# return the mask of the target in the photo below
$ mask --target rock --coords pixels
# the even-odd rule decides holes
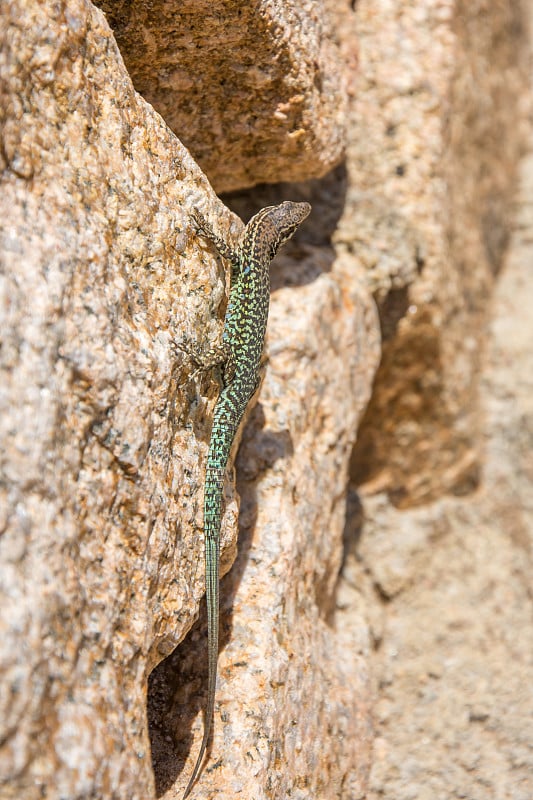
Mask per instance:
[[[372,645],[388,637],[388,620],[376,596],[395,602],[427,568],[427,548],[450,536],[445,509],[427,524],[402,525],[402,536],[386,538],[403,513],[400,507],[439,502],[444,491],[466,494],[479,480],[479,415],[476,386],[481,325],[505,235],[505,214],[521,138],[519,103],[525,51],[518,16],[512,18],[504,2],[478,15],[457,5],[416,1],[395,11],[361,1],[333,7],[346,73],[331,68],[334,48],[307,6],[296,6],[302,39],[282,39],[280,32],[293,31],[285,16],[276,27],[253,30],[258,69],[225,86],[225,104],[215,92],[211,62],[190,61],[212,75],[208,98],[233,115],[235,149],[222,137],[211,117],[188,129],[198,157],[219,188],[321,174],[338,159],[343,140],[342,83],[350,92],[350,138],[346,163],[308,183],[261,188],[229,197],[226,202],[245,219],[260,206],[280,199],[311,200],[314,214],[272,267],[269,361],[258,405],[252,410],[237,463],[237,490],[229,470],[222,532],[222,573],[228,572],[236,554],[237,524],[240,519],[239,559],[223,584],[220,678],[211,751],[194,796],[363,798],[368,790],[371,750]],[[217,342],[225,310],[227,267],[198,233],[189,216],[196,206],[226,240],[236,240],[242,222],[216,198],[202,170],[146,100],[136,93],[103,13],[85,0],[6,2],[0,34],[1,234],[0,771],[4,795],[25,800],[42,797],[127,797],[128,800],[181,796],[197,753],[205,695],[205,634],[201,623],[188,638],[204,592],[202,514],[204,465],[218,385],[216,375],[198,375],[187,353],[191,346]],[[269,75],[282,103],[275,130],[271,114],[258,114],[257,139],[248,137],[251,116],[247,81]],[[226,46],[227,31],[206,14],[202,42]],[[481,692],[468,712],[476,725],[491,711]],[[114,19],[130,20],[139,11],[122,4]],[[272,49],[286,57],[295,71],[281,69]],[[365,404],[373,396],[350,464]],[[309,76],[324,76],[323,86],[310,89]],[[289,136],[300,124],[307,139]],[[191,97],[186,80],[171,76]],[[354,62],[361,42],[360,74]]]
[[[531,306],[533,295],[530,277],[532,260],[531,213],[533,202],[533,157],[524,160],[522,191],[516,201],[520,211],[506,264],[496,286],[487,333],[480,386],[484,416],[483,481],[478,491],[469,497],[445,497],[415,509],[380,508],[380,539],[388,538],[388,553],[372,544],[376,529],[363,529],[358,547],[360,568],[383,573],[382,562],[406,564],[405,544],[396,536],[399,515],[403,532],[409,529],[411,541],[426,539],[426,546],[418,548],[404,576],[403,588],[385,605],[380,647],[372,672],[381,689],[375,709],[376,737],[368,800],[406,800],[413,797],[478,797],[527,798],[533,795],[533,701],[530,689],[533,677],[533,643],[531,581],[533,542],[533,514],[531,502],[533,479],[533,382]],[[444,518],[448,527],[444,535],[431,539],[426,535],[433,525],[436,531]],[[369,609],[377,602],[368,592]]]
[[[54,2],[10,3],[2,13],[2,127],[1,252],[2,266],[0,415],[1,437],[1,647],[0,772],[9,797],[122,797],[146,799],[155,796],[146,715],[146,681],[151,668],[175,647],[192,624],[203,589],[200,528],[203,464],[217,384],[191,379],[191,368],[177,348],[186,336],[200,340],[219,334],[224,307],[223,270],[190,222],[189,211],[198,204],[226,236],[241,226],[213,194],[203,173],[153,109],[135,93],[102,13],[81,0],[67,4],[58,19]],[[234,499],[229,505],[229,516],[237,514]]]
[[[225,307],[223,266],[190,222],[190,210],[199,206],[224,238],[237,235],[241,224],[214,196],[202,172],[150,106],[134,91],[101,11],[82,1],[71,3],[59,22],[52,3],[10,4],[2,49],[2,275],[2,541],[2,726],[1,771],[10,796],[27,799],[41,796],[154,798],[146,709],[146,682],[151,670],[182,639],[194,621],[203,590],[202,495],[204,465],[217,382],[197,375],[180,346],[217,340]],[[300,280],[302,286],[279,291],[272,310],[270,372],[264,387],[265,441],[252,457],[265,473],[257,532],[265,563],[248,576],[236,604],[234,651],[257,665],[244,682],[246,702],[233,703],[230,728],[216,725],[217,744],[233,731],[247,730],[247,751],[236,740],[217,779],[222,788],[238,764],[240,781],[262,783],[268,771],[273,785],[296,786],[303,776],[320,786],[328,769],[332,785],[361,786],[367,773],[370,743],[362,629],[356,632],[357,650],[348,631],[337,635],[326,621],[342,553],[343,483],[360,413],[369,395],[379,352],[377,317],[361,279],[338,267],[331,271],[331,252],[309,247],[303,255],[296,250],[277,266],[277,283]],[[229,481],[223,535],[223,572],[235,556],[237,504]],[[266,634],[272,653],[258,674],[257,650]],[[305,574],[285,569],[305,546]],[[318,730],[332,723],[338,735],[318,747]],[[242,474],[251,474],[246,503],[260,487],[249,464]],[[249,673],[234,654],[227,653],[238,678]],[[311,499],[317,490],[333,500],[316,509]],[[250,701],[260,715],[254,727],[248,723]],[[340,654],[333,669],[327,664],[333,650]],[[183,771],[174,791],[181,791],[187,776]],[[292,478],[280,479],[285,460]],[[316,651],[316,667],[309,668],[310,655]],[[335,363],[334,381],[325,370]],[[245,753],[255,748],[251,766]],[[267,522],[274,511],[277,528]],[[313,405],[302,411],[315,391]]]
[[[337,577],[341,563],[347,469],[356,421],[366,400],[379,351],[376,314],[362,286],[336,266],[313,281],[278,290],[272,297],[269,361],[265,382],[242,443],[238,461],[241,525],[238,561],[223,583],[222,646],[219,661],[220,679],[211,756],[197,786],[198,796],[244,796],[258,798],[286,796],[363,796],[370,756],[369,689],[365,664],[368,648],[365,621],[348,628],[333,623]],[[165,798],[179,797],[192,770],[204,724],[197,712],[205,704],[205,628],[203,624],[197,634],[152,675],[154,754]],[[280,256],[274,268],[293,278],[305,274],[306,261],[316,258],[312,250]],[[172,752],[168,740],[177,729],[188,746],[189,762],[175,785],[176,768],[183,757],[183,746]],[[191,711],[196,715],[193,746],[182,735],[191,724]],[[316,505],[315,497],[323,497],[326,501]]]
[[[98,0],[113,30],[135,87],[153,106],[190,150],[218,192],[230,191],[259,183],[306,179],[323,175],[341,160],[345,143],[346,103],[344,76],[328,16],[319,0],[262,0],[253,4],[244,0],[202,2],[187,0],[169,4],[166,0],[144,3],[110,0]]]
[[[397,508],[404,508],[436,499],[445,491],[465,496],[479,484],[481,416],[479,410],[478,383],[487,305],[508,233],[508,217],[518,158],[524,145],[528,50],[525,19],[519,3],[413,1],[394,6],[388,1],[358,0],[353,14],[345,4],[331,3],[344,52],[359,49],[359,69],[352,78],[347,151],[348,184],[345,211],[334,236],[337,248],[362,259],[380,308],[383,343],[382,359],[352,459],[351,472],[355,484],[365,487],[365,494],[385,492]]]

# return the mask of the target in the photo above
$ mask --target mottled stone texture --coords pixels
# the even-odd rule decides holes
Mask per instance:
[[[345,494],[337,488],[345,484],[354,426],[367,399],[379,351],[376,313],[361,285],[338,264],[307,282],[308,272],[319,257],[319,248],[304,248],[297,257],[279,257],[276,270],[278,280],[297,284],[277,291],[272,298],[270,361],[259,402],[254,410],[241,447],[238,462],[241,505],[238,561],[222,585],[222,648],[211,765],[207,764],[197,787],[197,796],[207,798],[218,792],[224,797],[363,797],[368,775],[371,739],[369,719],[370,692],[366,667],[369,645],[365,620],[352,618],[345,627],[343,612],[336,610],[336,584],[342,556],[341,539],[345,513]],[[205,701],[205,627],[203,623],[193,639],[153,674],[151,716],[158,788],[168,800],[182,796],[183,779],[192,769],[202,735],[201,709]],[[175,784],[176,770],[188,752],[186,771]],[[194,718],[194,739],[184,736]],[[180,733],[176,749],[168,743]]]
[[[219,215],[218,225],[227,231],[233,218],[215,198],[202,172],[155,112],[134,92],[103,14],[87,2],[46,2],[2,3],[1,52],[1,347],[0,642],[0,769],[2,797],[31,798],[125,797],[146,800],[154,794],[146,716],[146,679],[150,668],[173,649],[191,624],[203,587],[200,543],[202,463],[216,387],[205,384],[201,396],[177,357],[175,347],[185,334],[207,336],[219,330],[218,310],[224,296],[221,270],[191,227],[187,210],[196,204]]]
[[[527,44],[521,3],[504,0],[469,3],[435,0],[398,3],[387,0],[358,0],[355,14],[333,2],[346,51],[356,39],[360,55],[359,72],[353,77],[347,162],[349,186],[345,213],[334,237],[339,248],[354,253],[363,261],[380,307],[384,350],[370,405],[362,425],[352,462],[352,478],[370,492],[385,491],[396,506],[405,507],[430,500],[447,491],[465,495],[479,483],[480,416],[478,402],[479,361],[488,302],[508,229],[508,209],[513,190],[516,164],[524,134],[520,104],[526,81]]]
[[[102,12],[83,0],[61,3],[34,1],[2,4],[1,81],[1,310],[0,681],[0,769],[2,798],[154,798],[156,792],[147,723],[146,687],[150,671],[185,635],[196,617],[204,585],[202,527],[203,469],[217,384],[214,375],[197,376],[178,345],[186,339],[203,345],[219,336],[225,305],[223,265],[190,223],[189,210],[198,205],[223,237],[237,234],[241,224],[215,197],[203,173],[153,109],[135,93]],[[281,791],[297,796],[301,785],[363,791],[369,767],[369,694],[365,669],[366,627],[362,621],[348,633],[335,628],[333,593],[342,556],[342,530],[349,455],[379,356],[379,328],[374,306],[360,276],[332,264],[332,249],[300,240],[274,270],[276,291],[270,328],[271,364],[255,423],[258,440],[248,438],[240,473],[248,488],[242,522],[254,544],[234,575],[233,634],[221,659],[220,703],[216,713],[213,762],[224,766],[213,775],[204,772],[196,797],[214,789],[231,798],[237,778],[248,797],[273,797]],[[206,686],[201,677],[205,652],[201,648],[193,663],[195,696],[181,692],[152,721],[157,785],[163,785],[156,729],[166,714],[181,712],[162,753],[172,762],[175,795],[181,795],[192,764],[175,760],[176,745],[192,759],[197,752],[187,732]],[[237,510],[234,491],[229,484],[223,535],[223,572],[235,557]],[[157,674],[152,681],[152,710],[157,699]],[[328,365],[337,364],[332,381]]]
[[[215,196],[201,168],[146,100],[160,95],[166,121],[188,104],[202,110],[183,134],[219,188],[320,174],[339,157],[343,135],[342,81],[351,93],[347,161],[322,179],[232,195],[227,202],[242,218],[279,199],[310,200],[314,213],[272,266],[272,307],[266,380],[243,437],[235,485],[228,475],[221,564],[226,573],[234,559],[241,497],[239,560],[223,583],[220,671],[212,749],[193,796],[356,800],[367,794],[371,751],[369,663],[373,640],[394,660],[398,638],[388,635],[383,597],[394,598],[425,576],[427,551],[453,534],[459,548],[461,515],[449,520],[449,506],[408,518],[396,506],[419,505],[450,490],[465,493],[478,482],[480,416],[476,388],[483,322],[506,231],[506,213],[520,140],[524,40],[518,3],[438,0],[330,2],[343,60],[335,63],[318,4],[204,4],[108,4],[120,41],[139,41],[143,98],[136,94],[104,15],[86,0],[5,0],[0,3],[0,279],[0,797],[5,798],[179,798],[199,747],[206,686],[204,620],[177,650],[196,618],[204,588],[202,522],[203,472],[217,385],[216,375],[198,375],[179,344],[217,342],[225,312],[225,266],[190,223],[190,210],[197,205],[223,238],[237,237],[242,224]],[[350,457],[381,354],[381,365],[350,468],[354,486],[361,486],[366,524],[360,531],[360,503],[353,490],[346,510]],[[381,761],[372,778],[375,792],[394,787],[395,761]],[[492,584],[490,573],[469,596],[478,609]],[[471,559],[493,555],[474,542]],[[148,71],[160,50],[165,71]],[[342,577],[343,533],[350,554]],[[486,714],[482,701],[472,709],[473,720]],[[491,608],[506,604],[503,589]],[[425,725],[412,734],[417,747]],[[152,23],[133,25],[142,13]]]
[[[148,100],[192,153],[218,193],[269,181],[299,180],[322,175],[339,161],[343,152],[346,102],[342,68],[322,0],[164,0],[140,3],[135,0],[100,0],[97,4],[105,11],[136,89]]]
[[[444,497],[420,507],[404,510],[392,509],[384,494],[365,499],[365,511],[370,517],[353,555],[347,558],[346,576],[368,599],[370,608],[376,608],[376,593],[389,599],[373,617],[372,628],[381,645],[372,669],[382,688],[374,713],[376,733],[368,800],[400,800],[467,797],[527,800],[533,796],[533,600],[530,581],[533,569],[533,334],[531,266],[533,262],[533,150],[524,162],[522,190],[517,198],[519,211],[508,257],[493,296],[480,382],[484,441],[483,478],[479,491],[468,497]]]

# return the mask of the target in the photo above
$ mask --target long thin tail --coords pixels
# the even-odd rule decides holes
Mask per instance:
[[[226,468],[235,434],[242,417],[245,405],[241,403],[238,394],[235,396],[230,386],[221,395],[215,409],[213,425],[207,462],[204,503],[205,569],[206,594],[208,627],[208,693],[206,709],[204,732],[199,754],[192,774],[183,797],[186,800],[198,776],[211,732],[214,712],[217,672],[219,620],[219,576],[220,540],[224,479]]]
[[[205,715],[204,733],[198,757],[193,772],[183,796],[183,800],[188,796],[197,778],[209,740],[213,720],[217,673],[218,645],[219,619],[219,560],[220,540],[217,536],[206,538],[205,558],[206,562],[206,591],[208,630],[208,696]]]

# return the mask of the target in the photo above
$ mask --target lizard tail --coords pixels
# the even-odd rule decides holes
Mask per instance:
[[[208,630],[208,696],[205,714],[204,732],[200,749],[191,778],[188,783],[183,799],[187,798],[196,780],[204,757],[211,731],[214,709],[217,672],[219,617],[219,594],[218,590],[219,578],[219,552],[220,548],[219,537],[208,536],[208,532],[206,531],[205,557],[206,561],[206,591]]]
[[[208,629],[208,690],[203,738],[193,772],[183,796],[183,800],[187,798],[198,776],[211,732],[214,712],[217,672],[219,621],[219,583],[220,533],[222,513],[224,478],[231,448],[242,414],[235,406],[235,400],[229,390],[222,395],[216,406],[207,463],[204,502],[205,568],[205,577]]]

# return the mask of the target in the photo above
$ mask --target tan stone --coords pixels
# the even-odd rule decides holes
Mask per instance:
[[[360,285],[338,267],[311,283],[278,290],[273,296],[270,324],[270,357],[263,389],[242,443],[238,461],[241,525],[238,561],[223,583],[222,648],[219,661],[220,678],[211,757],[202,774],[195,795],[208,798],[217,792],[226,797],[272,798],[281,796],[364,797],[370,754],[369,691],[365,664],[369,646],[364,619],[344,627],[341,614],[335,615],[335,591],[341,557],[348,459],[356,420],[366,400],[379,351],[375,313]],[[203,727],[199,714],[205,698],[205,626],[152,676],[155,769],[167,798],[180,798],[197,754]],[[307,260],[317,258],[312,249],[295,258],[280,257],[275,268],[283,272],[282,282],[305,270]],[[185,753],[189,756],[186,769],[175,784],[176,767]],[[193,745],[184,735],[191,724],[191,712],[196,714]],[[177,729],[183,742],[174,753],[169,739]]]
[[[504,800],[533,797],[533,641],[531,579],[533,564],[533,387],[532,260],[533,156],[524,160],[522,191],[517,199],[519,212],[506,265],[496,285],[486,337],[480,393],[484,418],[483,479],[478,492],[463,498],[446,497],[415,509],[392,509],[385,496],[364,499],[365,511],[372,516],[372,526],[364,527],[355,558],[349,557],[347,573],[367,571],[381,590],[393,573],[397,594],[383,605],[370,591],[365,594],[373,616],[381,607],[381,645],[372,670],[381,689],[375,711],[376,737],[368,798],[372,800],[407,800],[411,798],[493,797]],[[409,532],[408,543],[397,534]]]
[[[2,4],[1,83],[2,186],[0,191],[2,272],[0,412],[1,462],[1,647],[0,770],[3,797],[125,797],[146,800],[154,794],[146,716],[146,679],[151,668],[179,642],[192,623],[204,585],[199,572],[202,470],[216,386],[204,380],[202,394],[176,349],[186,334],[198,340],[218,335],[224,295],[222,269],[190,223],[188,213],[195,204],[216,218],[220,231],[239,230],[239,224],[213,194],[203,173],[156,113],[134,91],[102,13],[86,2],[70,2],[57,17],[58,4],[37,1]]]
[[[199,746],[205,697],[205,637],[202,625],[157,669],[150,671],[182,641],[194,622],[204,588],[202,525],[203,470],[217,385],[214,376],[195,375],[179,344],[217,341],[225,308],[225,267],[190,223],[190,211],[198,205],[224,238],[237,237],[242,225],[214,195],[202,171],[146,100],[136,95],[104,16],[85,0],[19,2],[3,2],[0,55],[2,330],[0,393],[1,476],[0,495],[0,753],[1,797],[126,797],[130,800],[181,796]],[[364,798],[371,753],[369,653],[373,640],[395,652],[382,603],[368,603],[367,594],[396,599],[425,576],[431,547],[461,532],[445,505],[410,518],[389,504],[411,505],[447,491],[466,491],[477,482],[479,423],[476,388],[481,322],[505,232],[505,214],[521,132],[517,108],[524,41],[505,1],[468,8],[440,0],[392,3],[333,4],[352,98],[348,161],[321,180],[232,196],[227,202],[244,217],[261,205],[284,198],[311,200],[314,215],[273,266],[268,370],[238,458],[241,533],[239,561],[223,583],[222,644],[213,744],[193,796]],[[227,109],[247,108],[233,119],[236,148],[229,147],[210,117],[198,150],[221,187],[266,179],[263,139],[249,140],[250,92],[240,84],[227,94]],[[334,126],[341,74],[328,97],[321,88],[303,95],[316,111],[304,128],[313,137],[307,162],[280,144],[295,118],[281,114],[269,179],[319,174],[339,156],[342,115]],[[348,462],[379,358],[380,330],[370,292],[377,298],[385,346],[372,401],[352,463],[352,476],[364,485],[365,533],[339,580],[343,551],[360,521],[353,491],[346,511]],[[223,573],[235,558],[238,502],[230,474],[223,528]],[[283,43],[296,66],[315,45],[319,22],[305,18],[302,44]],[[204,39],[220,47],[230,29],[207,19]],[[282,18],[265,56],[268,70],[279,69],[272,55]],[[239,153],[247,153],[247,182],[238,175]],[[148,676],[153,762],[151,766],[146,693]],[[153,55],[148,29],[138,27],[144,46]],[[288,103],[301,88],[286,80]],[[315,69],[329,75],[327,54]],[[360,73],[354,62],[361,41]]]
[[[340,161],[343,153],[346,103],[343,71],[322,0],[262,0],[253,3],[246,0],[179,0],[156,0],[146,4],[128,0],[99,0],[98,5],[105,11],[137,91],[152,104],[192,153],[218,193],[265,182],[300,180],[322,175]]]
[[[331,3],[346,53],[356,41],[360,68],[353,78],[347,155],[348,185],[345,211],[334,237],[338,248],[362,259],[380,307],[384,345],[381,363],[353,456],[351,472],[355,482],[373,492],[385,491],[396,506],[405,507],[438,497],[444,490],[465,495],[479,482],[480,417],[478,399],[479,360],[488,300],[508,231],[508,214],[518,156],[524,141],[524,115],[520,107],[526,84],[527,43],[521,5],[507,0],[470,3],[435,0],[414,0],[397,4],[388,1],[358,0],[353,14],[346,4]]]
[[[37,0],[3,7],[1,238],[2,276],[2,378],[0,382],[2,465],[0,568],[2,592],[0,772],[4,797],[155,797],[146,711],[146,684],[151,669],[181,641],[194,620],[203,591],[202,492],[204,463],[217,384],[211,376],[195,376],[179,344],[217,340],[224,311],[224,271],[212,248],[191,225],[189,213],[197,205],[227,239],[239,232],[241,223],[216,199],[201,171],[151,107],[134,92],[102,13],[86,2],[70,2],[57,18],[57,5]],[[378,318],[362,280],[340,262],[331,270],[331,249],[297,244],[274,269],[270,367],[254,425],[265,428],[242,462],[243,526],[256,533],[257,549],[247,565],[233,609],[234,638],[221,658],[221,682],[213,754],[224,766],[212,776],[204,770],[196,797],[216,786],[229,797],[237,779],[257,797],[309,785],[362,794],[369,766],[369,697],[365,667],[365,625],[336,632],[330,609],[341,557],[347,465],[361,411],[369,395],[379,352]],[[237,503],[229,480],[223,535],[223,572],[235,555]],[[192,759],[197,754],[183,727],[172,734]],[[189,772],[181,772],[172,792],[181,792]],[[202,652],[195,662],[195,691],[206,689],[197,678]],[[198,707],[191,695],[187,720]],[[336,733],[323,739],[326,726]]]
[[[447,73],[451,81],[441,94],[442,130],[436,138],[426,134],[431,113],[415,113],[425,91],[373,105],[359,119],[375,126],[350,146],[349,164],[364,182],[382,169],[381,182],[367,189],[360,202],[389,212],[390,228],[376,215],[385,246],[372,248],[371,219],[363,211],[363,251],[377,290],[385,342],[383,363],[352,464],[354,474],[362,483],[350,520],[354,533],[343,571],[344,580],[360,598],[353,615],[368,618],[376,645],[371,673],[378,691],[374,714],[375,734],[368,800],[426,800],[464,796],[516,800],[533,796],[532,613],[531,589],[533,518],[531,513],[533,417],[531,294],[533,161],[526,159],[519,216],[506,269],[490,298],[509,226],[509,208],[516,157],[523,138],[523,110],[531,102],[523,84],[525,47],[523,10],[519,3],[418,4],[418,26],[413,25],[414,4],[404,4],[396,16],[389,15],[390,4],[358,3],[357,26],[361,56],[360,79],[400,63],[400,52],[417,48],[429,66],[442,50],[446,10],[453,13],[448,31],[448,70],[429,68],[425,74],[429,86]],[[403,141],[407,127],[416,160],[402,161],[400,148],[390,145],[403,167],[402,181],[391,178],[381,120],[390,103],[411,109],[398,120]],[[391,243],[399,240],[401,215],[410,224],[406,247],[418,239],[427,245],[422,275],[410,277],[402,256],[403,274],[394,286],[399,264],[390,269]],[[357,109],[366,98],[387,98],[387,80],[368,85],[355,103]],[[410,181],[411,196],[401,191],[403,182],[430,157],[427,181]],[[414,296],[427,303],[423,320],[405,313]],[[460,473],[469,467],[476,492]],[[442,157],[430,151],[441,138]],[[390,208],[378,196],[387,189]],[[443,200],[434,202],[440,180]],[[445,496],[450,489],[462,497]]]

